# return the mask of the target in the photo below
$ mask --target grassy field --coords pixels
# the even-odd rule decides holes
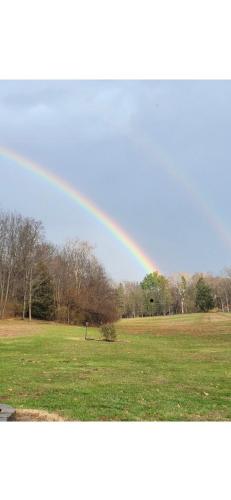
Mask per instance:
[[[98,330],[93,328],[89,329],[89,336],[96,340],[84,341],[84,328],[35,322],[30,325],[26,322],[10,320],[0,322],[0,402],[11,405],[19,409],[38,409],[56,413],[68,420],[102,420],[143,421],[168,420],[173,421],[196,420],[231,420],[231,314],[221,313],[195,314],[180,316],[122,320],[117,324],[118,340],[115,344],[101,341]]]

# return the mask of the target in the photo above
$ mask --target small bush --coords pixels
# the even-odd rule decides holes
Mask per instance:
[[[101,327],[101,332],[103,337],[105,341],[113,342],[115,341],[117,336],[116,331],[115,325],[113,324],[106,324],[102,326]]]

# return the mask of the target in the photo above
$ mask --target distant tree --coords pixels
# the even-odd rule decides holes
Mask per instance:
[[[104,269],[94,256],[90,263],[89,275],[84,288],[83,289],[82,297],[80,303],[81,308],[85,316],[83,321],[88,321],[95,324],[100,324],[111,323],[119,319],[119,315],[116,288],[107,276]]]
[[[29,316],[31,319],[31,304],[32,292],[33,270],[36,263],[37,248],[42,239],[42,234],[43,230],[41,222],[30,218],[25,218],[16,213],[7,213],[1,212],[0,215],[0,316],[3,318],[10,302],[15,305],[22,304],[22,315],[25,316],[26,304],[28,304]]]
[[[70,324],[82,324],[87,321],[91,324],[98,324],[112,322],[116,320],[120,317],[117,291],[114,285],[107,276],[103,267],[94,256],[92,247],[86,242],[82,242],[78,240],[71,240],[62,248],[56,250],[53,262],[49,267],[53,279],[54,287],[54,299],[56,310],[56,318],[61,321],[65,321]]]
[[[162,275],[157,272],[153,272],[146,275],[141,283],[141,287],[144,291],[145,299],[147,314],[154,315],[163,314],[165,315],[169,310],[171,298],[170,293],[170,288],[168,279]]]
[[[231,281],[229,276],[227,273],[229,272],[227,268],[223,276],[212,276],[210,275],[206,276],[206,282],[209,284],[213,291],[215,306],[216,307],[220,309],[224,312],[226,312],[224,311],[230,312],[231,295]]]
[[[41,319],[46,320],[50,320],[54,319],[54,287],[46,265],[44,263],[40,263],[35,270],[36,274],[36,279],[33,284],[32,297],[32,314],[33,318]]]
[[[145,313],[145,297],[144,292],[139,283],[127,281],[123,283],[123,294],[124,302],[123,317],[132,317],[143,316]]]
[[[187,289],[187,284],[186,279],[184,275],[181,275],[180,282],[179,280],[178,287],[178,291],[180,296],[181,306],[181,312],[183,315],[185,311],[184,309],[185,297]]]
[[[154,272],[146,275],[141,283],[141,287],[145,290],[152,290],[156,289],[159,285],[159,276],[160,276],[158,272]]]
[[[211,288],[205,281],[203,277],[200,277],[196,285],[196,295],[195,302],[196,306],[199,310],[203,312],[207,312],[208,311],[214,307],[214,301]]]
[[[120,283],[117,288],[116,291],[117,300],[117,304],[118,310],[120,317],[123,317],[125,309],[125,298],[124,287],[122,283]]]

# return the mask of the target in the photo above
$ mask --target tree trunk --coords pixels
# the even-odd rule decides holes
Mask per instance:
[[[25,281],[24,288],[23,305],[22,319],[24,320],[25,319],[26,309],[26,302],[27,290],[27,286],[28,278],[27,273],[26,271]]]
[[[26,307],[26,290],[25,288],[23,302],[23,308],[22,317],[23,321],[25,319]]]
[[[184,314],[184,300],[181,300],[181,313]]]
[[[1,318],[2,316],[2,312],[4,300],[4,291],[5,285],[4,280],[5,282],[4,278],[1,283],[1,295],[0,304],[0,308]]]
[[[30,271],[29,284],[29,298],[28,303],[29,317],[29,321],[33,320],[32,319],[32,267]]]
[[[9,290],[10,281],[11,273],[11,268],[8,274],[6,290],[4,302],[3,304],[1,317],[2,319],[4,318],[5,310],[8,298]]]

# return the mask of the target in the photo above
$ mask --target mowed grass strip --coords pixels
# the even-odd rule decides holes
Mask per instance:
[[[84,341],[84,328],[50,323],[11,321],[0,322],[0,401],[20,409],[32,409],[55,413],[68,420],[101,420],[140,421],[231,420],[231,314],[218,313],[165,317],[143,318],[123,320],[117,323],[118,341],[114,343],[100,341],[99,331],[93,328],[89,328],[89,337],[96,340]]]

